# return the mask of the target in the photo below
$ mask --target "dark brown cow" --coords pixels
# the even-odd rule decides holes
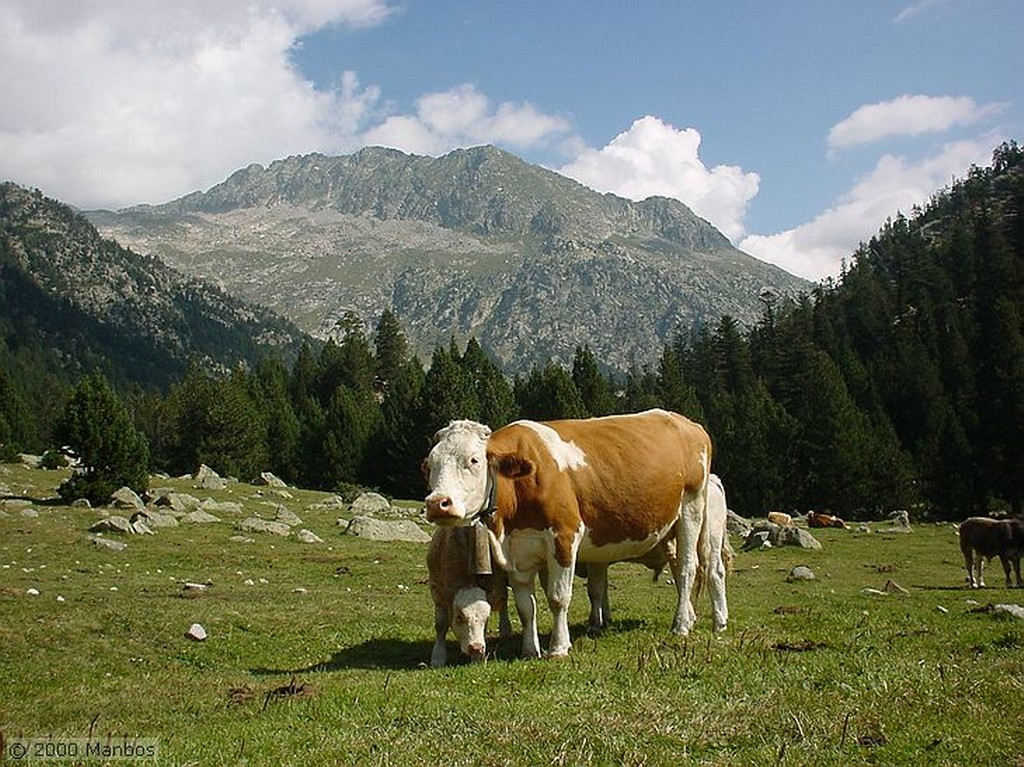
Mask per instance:
[[[986,561],[994,556],[999,556],[1003,567],[1007,589],[1011,587],[1011,563],[1016,577],[1016,587],[1021,588],[1020,558],[1024,552],[1024,520],[1015,518],[1005,519],[996,519],[985,517],[972,517],[965,520],[959,527],[959,542],[967,571],[967,581],[970,588],[984,587],[984,566]]]
[[[605,564],[644,556],[674,529],[677,555],[672,567],[679,597],[672,625],[673,634],[686,635],[697,617],[689,600],[699,564],[710,561],[709,529],[705,523],[711,450],[710,438],[701,426],[677,414],[655,409],[641,414],[549,422],[517,421],[493,433],[484,424],[460,420],[439,431],[426,463],[430,491],[426,499],[427,519],[439,525],[461,525],[492,509],[490,523],[510,565],[509,576],[523,628],[523,656],[540,656],[533,582],[538,573],[546,573],[543,584],[554,621],[548,654],[561,657],[570,651],[568,616],[576,560]]]
[[[842,519],[836,516],[828,514],[809,511],[806,518],[807,524],[809,528],[837,528],[846,529],[847,525]]]

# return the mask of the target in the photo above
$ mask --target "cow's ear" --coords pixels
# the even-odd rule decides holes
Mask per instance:
[[[532,474],[534,470],[534,464],[526,458],[513,454],[506,454],[495,456],[493,463],[498,473],[505,477],[513,480],[517,480]]]

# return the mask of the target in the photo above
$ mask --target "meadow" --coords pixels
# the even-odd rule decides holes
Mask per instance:
[[[156,739],[161,765],[719,765],[1024,765],[1024,622],[993,613],[992,604],[1024,602],[1024,592],[1004,589],[998,563],[990,569],[987,590],[968,591],[952,526],[914,523],[911,534],[884,533],[885,523],[871,523],[872,532],[816,530],[822,551],[785,548],[737,553],[729,579],[730,627],[724,635],[711,635],[708,599],[696,603],[700,621],[688,639],[668,635],[675,587],[633,564],[611,568],[613,627],[595,638],[586,634],[587,600],[583,581],[577,581],[570,621],[575,645],[567,659],[520,661],[517,616],[512,639],[490,641],[488,662],[431,669],[432,607],[426,583],[425,544],[375,542],[343,534],[336,510],[309,508],[326,494],[288,488],[287,496],[236,482],[219,492],[198,491],[186,480],[153,479],[153,485],[243,504],[247,514],[268,512],[270,503],[283,503],[324,541],[312,544],[254,532],[251,542],[233,541],[235,517],[213,524],[160,528],[153,536],[124,536],[125,551],[107,551],[91,544],[87,531],[100,512],[60,505],[54,490],[65,474],[8,465],[0,468],[0,482],[15,496],[29,499],[38,516],[24,516],[21,504],[0,505],[0,744],[27,738],[130,737]],[[816,579],[791,583],[786,577],[796,564],[811,567]],[[201,623],[209,637],[200,643],[184,637],[192,623]],[[879,594],[890,579],[907,591]],[[546,604],[540,611],[542,633],[551,627]],[[0,762],[18,764],[8,748]]]

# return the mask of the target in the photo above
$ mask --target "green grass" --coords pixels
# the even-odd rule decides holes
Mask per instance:
[[[698,602],[699,624],[688,640],[668,636],[675,589],[633,565],[612,567],[614,627],[595,639],[585,635],[586,591],[578,581],[570,620],[575,644],[567,660],[519,661],[519,637],[492,642],[495,657],[486,664],[427,669],[432,641],[432,611],[421,544],[371,542],[342,536],[334,512],[306,510],[323,495],[294,489],[283,502],[326,542],[314,545],[256,534],[252,543],[231,542],[231,523],[162,529],[154,536],[128,537],[125,552],[105,552],[89,544],[86,530],[99,513],[58,505],[51,500],[62,474],[9,466],[0,483],[37,500],[38,519],[10,510],[0,521],[0,726],[3,737],[104,734],[159,738],[161,764],[444,765],[679,765],[1024,765],[1024,624],[978,610],[979,604],[1024,601],[1024,593],[997,588],[968,592],[951,526],[918,525],[910,535],[821,530],[822,552],[787,549],[739,553],[729,581],[731,624],[725,636],[711,636],[707,599]],[[247,512],[266,511],[272,492],[239,484],[217,494],[191,490],[186,482],[158,480],[199,496],[244,502]],[[788,584],[785,575],[798,563],[812,567],[817,580]],[[861,592],[895,580],[911,593],[879,596]],[[201,644],[183,637],[192,622],[201,622],[211,636]],[[213,584],[196,598],[181,591],[184,580]],[[541,632],[551,628],[546,606],[541,609]]]

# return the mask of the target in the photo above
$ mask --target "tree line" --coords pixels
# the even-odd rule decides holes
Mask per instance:
[[[497,427],[516,419],[584,418],[663,406],[706,425],[716,446],[713,467],[728,486],[731,506],[743,514],[814,509],[865,519],[898,508],[912,509],[918,517],[955,518],[1002,508],[1019,514],[1024,496],[1024,335],[1024,219],[1024,155],[1014,142],[996,149],[991,167],[977,168],[909,217],[897,216],[856,250],[838,278],[821,284],[796,302],[782,302],[765,293],[762,319],[747,329],[728,316],[711,326],[680,333],[663,347],[656,363],[612,376],[585,344],[577,347],[571,367],[550,362],[510,379],[475,340],[437,347],[427,365],[411,353],[397,316],[385,310],[370,335],[359,318],[348,314],[338,340],[303,348],[292,365],[273,358],[226,375],[211,375],[194,364],[168,392],[133,390],[120,397],[135,429],[144,436],[151,470],[188,473],[204,462],[223,474],[249,479],[266,469],[299,486],[339,491],[351,485],[373,487],[397,497],[421,497],[425,488],[419,469],[435,431],[453,419],[470,418]],[[0,365],[0,442],[10,446],[26,439],[30,397],[13,385],[10,365]]]

